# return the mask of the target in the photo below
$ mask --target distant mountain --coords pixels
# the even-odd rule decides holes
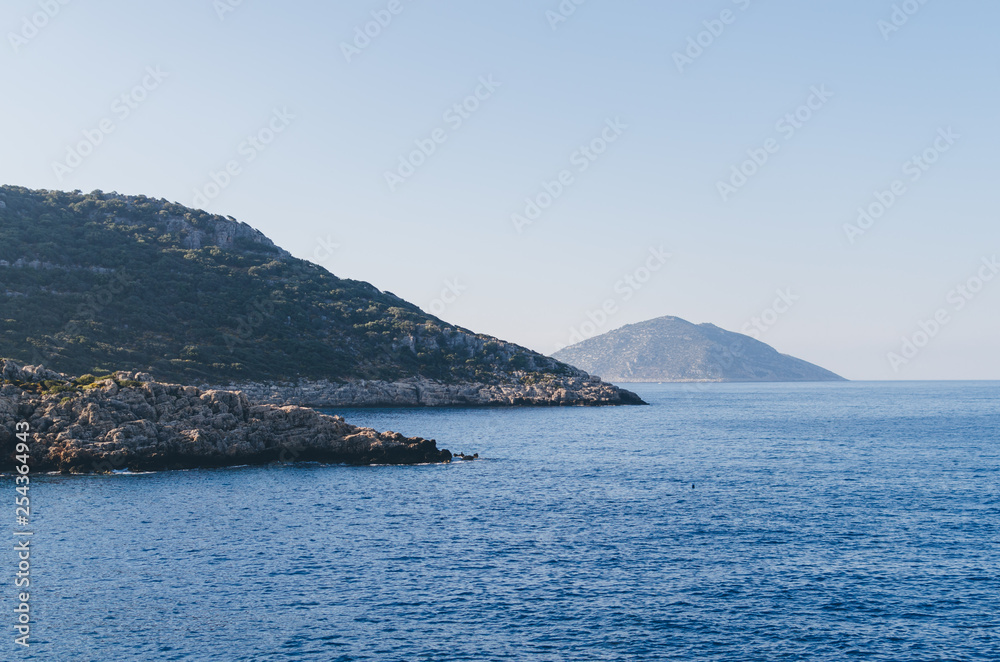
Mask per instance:
[[[72,374],[142,371],[161,381],[242,387],[257,385],[279,403],[393,405],[643,404],[638,397],[572,367],[509,342],[451,325],[368,283],[339,278],[316,264],[294,257],[247,224],[155,198],[96,192],[84,194],[0,186],[0,356]],[[422,270],[422,256],[412,255],[412,270]],[[379,261],[378,246],[371,246],[372,259]]]
[[[611,382],[672,382],[695,381],[735,382],[756,381],[779,382],[786,381],[837,381],[843,378],[814,364],[780,353],[768,345],[745,335],[726,331],[712,324],[696,325],[676,317],[665,316],[645,322],[629,325],[579,343],[555,353],[553,357]]]

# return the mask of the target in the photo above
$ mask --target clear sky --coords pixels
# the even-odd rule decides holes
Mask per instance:
[[[666,314],[750,332],[775,347],[854,379],[1000,379],[1000,278],[990,261],[1000,252],[997,187],[1000,128],[997,121],[1000,4],[967,0],[714,0],[710,1],[596,0],[481,2],[462,0],[289,1],[240,0],[7,0],[0,8],[4,42],[0,47],[0,182],[38,188],[144,194],[231,215],[258,228],[293,254],[319,262],[339,276],[370,281],[454,323],[551,353],[572,339]]]

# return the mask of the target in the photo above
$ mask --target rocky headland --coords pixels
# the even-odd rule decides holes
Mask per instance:
[[[322,408],[357,407],[478,407],[642,405],[646,403],[633,393],[580,372],[578,376],[540,381],[532,384],[445,383],[425,378],[412,378],[392,382],[386,381],[358,380],[340,383],[323,380],[292,383],[241,383],[206,387],[210,389],[235,390],[245,393],[250,401],[257,404],[292,405]]]
[[[303,461],[354,464],[413,464],[451,461],[452,453],[438,448],[435,441],[353,426],[337,416],[327,416],[308,408],[253,403],[244,392],[224,390],[210,390],[152,381],[147,374],[123,372],[97,377],[90,375],[74,378],[41,367],[27,366],[0,358],[0,472],[14,468],[17,424],[29,423],[29,463],[33,472],[106,473],[117,470],[146,471]]]
[[[0,186],[0,295],[5,311],[0,317],[0,356],[74,375],[118,370],[148,373],[154,381],[246,391],[251,403],[333,407],[384,406],[541,406],[642,404],[641,399],[574,367],[508,341],[451,324],[374,285],[333,274],[315,262],[297,258],[248,224],[160,199],[96,191],[89,194]]]

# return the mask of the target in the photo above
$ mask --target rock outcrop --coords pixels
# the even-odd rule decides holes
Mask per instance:
[[[17,423],[29,423],[29,463],[33,471],[58,471],[68,473],[105,473],[116,470],[140,471],[301,461],[358,464],[408,464],[451,461],[451,453],[429,440],[352,426],[337,416],[328,416],[302,407],[253,404],[245,393],[160,383],[138,373],[119,373],[107,378],[71,378],[58,373],[0,358],[0,471],[14,467]]]
[[[543,381],[532,384],[495,384],[469,383],[449,384],[427,379],[414,378],[394,382],[361,380],[343,383],[324,381],[302,381],[296,384],[268,383],[248,383],[209,387],[224,390],[238,390],[246,394],[251,402],[260,404],[293,405],[323,408],[347,407],[446,407],[571,406],[635,405],[647,404],[635,394],[586,375]]]

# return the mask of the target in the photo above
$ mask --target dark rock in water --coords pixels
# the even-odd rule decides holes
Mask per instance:
[[[434,441],[348,425],[342,418],[295,406],[253,405],[242,392],[209,390],[136,379],[148,376],[120,372],[109,378],[72,380],[64,375],[0,358],[0,471],[15,467],[16,427],[19,422],[29,422],[30,466],[33,472],[104,473],[116,470],[160,470],[303,461],[356,464],[408,464],[451,461],[451,452],[438,448]]]
[[[768,345],[746,335],[730,332],[711,324],[696,325],[676,317],[662,317],[641,323],[631,324],[573,345],[556,353],[555,358],[612,382],[750,382],[843,381],[842,377],[806,361],[780,353]]]

